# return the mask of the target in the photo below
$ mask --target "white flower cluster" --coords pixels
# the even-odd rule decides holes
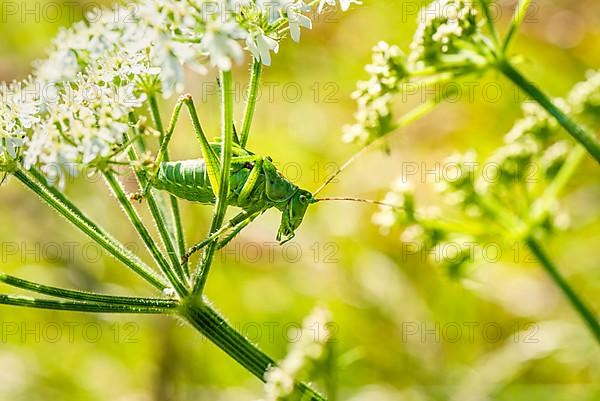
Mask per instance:
[[[381,206],[379,212],[373,216],[373,222],[380,227],[383,233],[388,233],[395,227],[405,227],[401,236],[402,240],[426,247],[435,260],[445,259],[445,263],[452,274],[458,274],[467,261],[473,260],[472,251],[458,245],[487,239],[499,232],[510,234],[503,219],[507,216],[522,216],[525,224],[534,224],[530,229],[545,233],[568,227],[568,216],[560,208],[557,200],[553,200],[539,220],[528,222],[527,218],[537,206],[532,200],[540,198],[546,186],[539,183],[550,184],[560,170],[573,148],[573,141],[557,139],[560,126],[538,103],[527,102],[522,105],[524,117],[516,122],[504,139],[505,143],[483,162],[479,162],[476,153],[472,151],[452,156],[443,163],[453,173],[441,174],[442,180],[434,188],[443,196],[444,206],[417,207],[413,191],[404,177],[398,178],[385,198],[385,202],[399,207]],[[598,125],[597,111],[600,104],[600,72],[589,73],[586,81],[576,84],[567,97],[568,101],[558,98],[553,101],[556,106],[574,118],[581,119],[588,115],[595,119],[594,128]],[[451,249],[453,254],[446,254],[443,259],[438,256]]]
[[[398,46],[391,46],[382,40],[373,49],[372,62],[364,68],[370,75],[370,79],[366,81],[358,81],[356,90],[351,97],[357,101],[358,109],[355,115],[356,123],[344,127],[343,141],[348,142],[368,143],[393,129],[392,112],[392,103],[394,95],[398,92],[404,79],[407,75],[406,58]]]
[[[144,12],[155,27],[179,42],[191,45],[196,54],[203,54],[209,59],[211,64],[223,70],[230,70],[234,62],[240,62],[243,58],[244,44],[246,50],[252,53],[253,57],[266,65],[271,65],[271,52],[278,52],[279,42],[288,31],[293,40],[299,42],[302,28],[312,29],[312,20],[304,14],[312,9],[302,0],[184,0],[167,2],[163,0],[147,0],[141,3],[145,5]],[[336,5],[336,0],[320,0],[317,12],[321,13],[325,5]],[[351,3],[360,3],[354,0],[340,0],[341,8],[346,11]]]
[[[99,166],[123,144],[124,135],[128,129],[128,117],[130,112],[141,106],[146,99],[142,87],[146,85],[160,86],[159,72],[168,71],[168,65],[180,65],[163,56],[169,52],[154,43],[150,28],[132,23],[122,8],[116,7],[106,11],[102,18],[94,24],[78,23],[68,29],[62,30],[53,42],[47,59],[36,63],[32,78],[22,85],[22,90],[5,107],[15,108],[20,102],[27,104],[26,109],[36,112],[27,125],[19,124],[24,128],[22,142],[22,162],[26,169],[39,165],[53,183],[58,180],[62,185],[65,173],[74,174],[87,165]],[[167,92],[174,89],[163,87]]]
[[[77,81],[58,86],[57,101],[45,103],[38,122],[32,127],[32,134],[26,141],[23,164],[28,169],[35,165],[45,166],[44,170],[52,181],[63,178],[62,171],[66,168],[68,173],[75,173],[83,166],[94,164],[101,166],[102,162],[116,151],[123,142],[124,136],[128,129],[128,115],[133,108],[141,106],[144,97],[137,97],[132,86],[117,86],[110,83],[100,84],[94,75],[79,74]]]
[[[197,63],[197,55],[191,45],[176,42],[152,25],[160,21],[148,2],[141,2],[136,8],[136,12],[132,13],[131,8],[124,8],[117,5],[110,9],[101,9],[96,12],[101,16],[92,23],[81,21],[68,28],[61,30],[52,43],[48,58],[35,64],[34,76],[37,82],[44,83],[70,82],[77,79],[78,74],[89,68],[96,69],[99,74],[105,63],[109,63],[105,69],[114,76],[98,76],[97,79],[114,78],[130,80],[145,74],[159,75],[164,95],[169,96],[175,92],[183,91],[183,64],[187,64],[203,72],[202,66]]]
[[[328,339],[330,335],[327,325],[331,322],[331,317],[328,310],[321,308],[316,308],[305,320],[300,334],[298,342],[294,343],[285,359],[276,367],[271,368],[265,375],[265,388],[266,396],[264,401],[278,401],[284,399],[293,392],[297,377],[310,361],[318,360],[323,354]]]
[[[568,97],[568,102],[571,107],[573,112],[582,117],[590,117],[596,121],[600,121],[600,71],[589,71],[586,80],[575,85]]]
[[[362,2],[358,0],[339,0],[340,6],[342,11],[347,11],[351,5],[352,4],[358,4],[358,5],[362,4]],[[338,0],[319,0],[318,12],[321,13],[326,5],[334,7],[336,6],[336,1]]]
[[[522,103],[522,109],[524,117],[517,121],[505,137],[505,143],[511,143],[517,141],[521,138],[529,136],[542,139],[548,137],[556,128],[558,124],[539,104],[532,102]],[[554,100],[562,108],[566,108],[562,100]]]
[[[471,40],[474,35],[478,33],[477,14],[472,1],[458,0],[435,0],[428,6],[422,9],[419,16],[419,24],[410,47],[411,51],[409,59],[412,68],[421,69],[429,65],[435,65],[441,62],[444,56],[454,56],[473,46]]]
[[[393,205],[396,207],[384,206],[380,206],[379,210],[372,218],[373,223],[380,227],[382,233],[386,234],[401,221],[405,224],[409,224],[413,220],[414,208],[414,189],[411,183],[407,182],[407,179],[403,177],[398,177],[392,185],[390,190],[386,195],[383,202],[389,205]]]
[[[39,100],[33,91],[26,90],[30,86],[29,82],[13,83],[9,84],[4,84],[0,86],[0,155],[7,155],[13,159],[17,157],[17,150],[23,145],[27,132],[32,126],[38,122]]]
[[[32,77],[25,82],[6,85],[1,89],[0,118],[0,168],[18,160],[28,169],[34,166],[42,167],[51,181],[61,180],[64,172],[76,173],[86,166],[106,168],[109,161],[119,156],[129,124],[130,113],[144,104],[148,94],[162,93],[167,97],[183,90],[184,64],[200,72],[206,71],[204,60],[226,71],[243,58],[243,46],[265,64],[270,64],[272,51],[277,51],[280,39],[288,32],[295,41],[300,40],[300,29],[312,27],[311,20],[303,14],[310,9],[302,0],[171,0],[140,0],[131,7],[116,6],[95,11],[92,23],[80,22],[60,31],[52,43],[46,59],[35,63]],[[318,5],[321,11],[325,4],[336,5],[334,0],[324,0]],[[340,3],[344,9],[351,1],[345,0]]]

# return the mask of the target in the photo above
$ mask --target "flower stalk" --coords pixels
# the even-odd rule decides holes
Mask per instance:
[[[223,224],[228,205],[228,198],[230,190],[230,175],[232,155],[233,139],[233,81],[231,71],[221,71],[222,104],[222,144],[220,165],[221,169],[219,192],[216,199],[213,218],[209,235],[215,234]],[[200,262],[199,270],[194,285],[193,294],[201,294],[205,286],[212,263],[214,255],[218,246],[218,238],[209,244],[206,249]]]
[[[22,169],[19,169],[14,172],[14,176],[22,183],[72,224],[97,243],[108,252],[153,286],[161,291],[169,287],[168,285],[148,267],[143,264],[139,259],[132,254],[122,245],[103,231],[99,229],[97,225],[88,223],[91,219],[83,217],[85,215],[71,203],[66,204],[59,200],[46,185],[39,182]]]
[[[170,255],[172,254],[172,262],[177,269],[181,279],[185,281],[185,277],[189,277],[188,264],[186,263],[181,267],[179,261],[186,251],[185,241],[179,205],[177,198],[173,195],[169,195],[174,230],[171,234],[177,245],[178,249],[178,253],[176,253],[171,241],[164,238],[163,239]],[[160,142],[161,144],[166,142],[167,133],[164,128],[159,108],[158,101],[154,93],[150,93],[148,99],[149,106],[151,111],[152,118],[156,128],[160,134]],[[164,149],[164,157],[163,161],[168,162],[170,158],[168,149]],[[174,129],[174,124],[173,120],[168,129],[169,137],[172,136]],[[180,105],[176,110],[180,110]]]
[[[155,261],[179,295],[183,297],[187,295],[188,291],[164,257],[156,243],[143,223],[139,215],[133,206],[121,184],[115,176],[113,172],[107,171],[103,173],[105,180],[119,202],[121,206]]]
[[[527,12],[529,7],[531,3],[531,0],[520,0],[514,14],[512,22],[503,44],[503,52],[507,51],[514,38],[516,33],[525,20],[527,16]]]
[[[262,73],[262,64],[260,60],[253,58],[253,61],[249,86],[248,91],[247,100],[241,134],[240,137],[240,145],[245,148],[247,143],[256,106],[261,75]]]
[[[153,298],[131,297],[107,295],[61,288],[40,284],[2,273],[0,273],[0,281],[10,286],[30,291],[49,296],[97,304],[110,304],[140,307],[151,307],[169,309],[177,308],[178,304],[176,300]]]
[[[503,59],[498,62],[497,67],[503,74],[524,91],[558,121],[559,124],[565,128],[570,135],[587,149],[587,150],[600,164],[600,143],[592,134],[575,122],[564,112],[552,102],[550,98],[545,94],[535,85],[526,79],[511,63]]]
[[[600,345],[600,325],[595,315],[587,305],[583,301],[564,278],[545,252],[541,246],[533,237],[526,238],[526,243],[544,269],[548,274],[552,280],[567,298],[572,305],[589,328],[597,341]]]
[[[51,300],[34,298],[26,296],[0,294],[0,304],[25,307],[39,309],[68,311],[79,312],[102,313],[135,314],[165,314],[173,312],[170,308],[157,307],[153,306],[140,306],[108,303],[106,304],[56,300]]]
[[[179,260],[178,254],[173,243],[174,238],[169,229],[164,211],[162,206],[164,206],[154,194],[151,189],[148,189],[145,195],[151,214],[158,229],[161,239],[171,263],[171,270],[176,272],[180,281],[185,285],[186,279],[183,268]],[[144,191],[147,186],[148,180],[144,172],[135,169],[135,174],[139,185]],[[128,154],[130,160],[135,163],[139,160],[136,152],[133,147],[129,147]],[[125,136],[126,141],[129,139]]]

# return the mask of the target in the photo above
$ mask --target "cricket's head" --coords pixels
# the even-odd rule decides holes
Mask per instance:
[[[294,238],[295,232],[301,224],[305,214],[309,205],[316,202],[316,201],[311,192],[299,188],[288,201],[282,213],[282,218],[277,237],[277,240],[283,243],[287,242]]]

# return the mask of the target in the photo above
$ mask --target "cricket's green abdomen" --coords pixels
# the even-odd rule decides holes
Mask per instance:
[[[207,204],[214,204],[215,199],[206,168],[205,162],[202,158],[195,160],[191,160],[172,162],[165,162],[160,164],[157,174],[153,182],[153,186],[157,189],[166,191],[175,196],[187,200]],[[244,167],[237,167],[232,170],[230,179],[231,193],[229,203],[234,206],[237,206],[237,195],[246,181],[251,169]]]

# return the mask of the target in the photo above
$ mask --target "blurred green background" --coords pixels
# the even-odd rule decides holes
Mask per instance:
[[[331,307],[337,328],[339,398],[345,400],[600,400],[600,352],[581,322],[538,266],[527,259],[523,245],[515,263],[515,250],[507,250],[499,263],[476,262],[468,278],[458,283],[423,255],[406,256],[397,232],[384,237],[371,222],[374,206],[334,203],[312,206],[292,245],[273,247],[279,216],[272,212],[260,218],[218,257],[207,291],[219,309],[277,360],[283,357],[289,344],[284,335],[319,303]],[[253,400],[261,397],[262,385],[220,351],[182,323],[158,317],[101,316],[0,307],[0,400],[109,400],[122,401]],[[366,77],[363,67],[369,60],[371,47],[380,39],[408,47],[416,25],[415,6],[421,2],[369,0],[347,13],[322,15],[312,31],[304,31],[300,45],[285,40],[273,66],[267,69],[249,148],[279,162],[283,173],[311,191],[358,148],[341,143],[341,126],[352,121],[354,104],[349,96],[358,80]],[[12,180],[0,190],[0,231],[2,271],[54,285],[120,294],[151,294],[143,283],[106,255]],[[477,88],[474,99],[444,105],[420,122],[392,136],[389,154],[376,150],[362,158],[325,191],[328,195],[381,198],[389,185],[411,163],[419,164],[419,173],[457,151],[475,148],[484,156],[492,153],[521,111],[510,84],[498,76],[487,76],[484,80],[503,89],[499,100],[490,103]],[[592,68],[600,67],[600,3],[594,0],[537,0],[534,17],[524,27],[513,50],[525,56],[521,68],[553,96],[563,95]],[[572,215],[572,229],[553,237],[545,246],[573,285],[597,312],[600,308],[600,207],[600,172],[590,157],[576,176],[563,202]],[[82,11],[95,2],[71,1],[2,2],[0,33],[0,80],[25,79],[35,58],[39,58],[58,29],[82,17]],[[68,195],[123,241],[142,249],[118,207],[100,182],[78,179],[67,186]],[[206,132],[218,132],[218,104],[214,72],[204,76],[189,75],[186,89],[195,95]],[[187,203],[183,206],[188,242],[202,238],[207,232],[211,209]],[[174,158],[198,157],[200,151],[185,118],[172,145]],[[413,177],[423,203],[435,203],[431,189],[435,176],[424,179]],[[242,65],[234,74],[239,83],[237,114],[241,115],[247,67]],[[513,2],[503,0],[501,24],[505,28]],[[166,118],[173,101],[166,101],[162,109]],[[21,9],[15,14],[7,12],[10,3]],[[409,108],[400,100],[398,111]]]

